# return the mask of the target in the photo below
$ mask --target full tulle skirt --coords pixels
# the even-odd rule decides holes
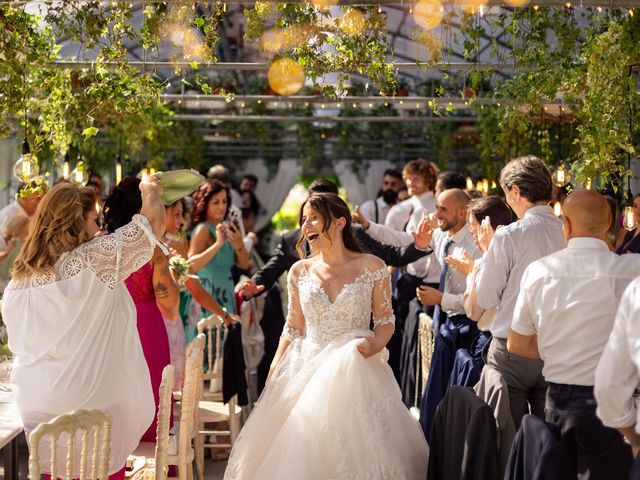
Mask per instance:
[[[403,404],[399,388],[387,363],[388,354],[386,350],[366,359],[357,351],[360,336],[371,335],[371,331],[355,331],[341,336],[327,345],[318,345],[307,339],[297,339],[291,343],[233,446],[224,479],[300,479],[311,480],[346,479],[426,479],[428,447],[419,424]]]

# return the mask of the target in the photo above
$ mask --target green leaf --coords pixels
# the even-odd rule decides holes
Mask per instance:
[[[82,135],[87,139],[96,135],[99,131],[99,129],[95,127],[87,127],[82,131]]]

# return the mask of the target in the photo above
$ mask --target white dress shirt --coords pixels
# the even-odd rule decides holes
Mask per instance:
[[[435,212],[436,206],[436,201],[433,192],[427,191],[418,196],[413,196],[391,207],[388,213],[385,221],[385,225],[397,231],[415,231],[422,217],[423,209],[427,213]],[[413,225],[413,230],[409,230],[409,225]]]
[[[434,230],[432,243],[432,247],[436,255],[435,259],[442,267],[442,260],[444,256],[444,249],[448,238],[453,241],[448,250],[448,255],[457,258],[462,258],[465,252],[474,260],[480,257],[481,253],[477,248],[474,242],[473,237],[465,224],[459,231],[452,235],[439,229]],[[466,276],[449,266],[446,271],[442,299],[440,304],[441,308],[447,315],[451,316],[465,314],[464,305],[464,294],[466,287]]]
[[[383,243],[401,247],[408,246],[414,242],[411,233],[416,231],[423,215],[434,212],[436,203],[432,192],[428,191],[418,196],[414,196],[392,207],[387,216],[385,225],[370,222],[367,232],[373,238]],[[440,268],[438,262],[430,254],[412,263],[407,265],[407,272],[430,283],[435,283],[439,282]]]
[[[612,328],[615,315],[621,297],[626,287],[640,272],[640,255],[632,255],[628,259],[611,252],[604,241],[588,237],[571,238],[566,248],[531,263],[524,272],[512,322],[511,329],[517,333],[529,336],[537,334],[538,350],[544,363],[542,372],[546,380],[554,383],[593,386],[596,367]]]
[[[373,222],[378,223],[384,224],[388,213],[394,205],[390,205],[385,202],[381,195],[374,200],[369,200],[363,203],[359,208],[361,213],[369,220]],[[377,212],[378,214],[376,218],[376,204],[377,206]]]
[[[497,338],[507,338],[510,327],[523,273],[530,263],[565,247],[566,245],[562,232],[562,222],[554,214],[552,209],[547,205],[540,205],[529,208],[522,219],[497,230],[481,264],[477,276],[476,291],[478,304],[486,310],[497,306],[496,315],[492,323],[491,332]]]
[[[640,380],[640,308],[640,278],[636,278],[629,285],[622,297],[615,319],[612,331],[596,369],[594,391],[598,406],[597,413],[604,425],[614,428],[628,427],[636,424],[636,432],[640,426],[640,420],[633,396],[634,391]],[[625,259],[635,256],[634,254],[623,255]]]

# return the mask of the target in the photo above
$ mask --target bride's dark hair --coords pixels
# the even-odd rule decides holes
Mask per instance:
[[[299,216],[299,223],[301,227],[303,223],[303,211],[305,206],[308,205],[316,211],[321,218],[323,223],[323,229],[322,233],[328,238],[328,230],[332,222],[336,219],[345,218],[346,222],[342,232],[342,239],[346,249],[355,252],[362,253],[363,251],[361,246],[355,237],[352,228],[351,213],[348,206],[338,195],[331,193],[314,193],[302,204]],[[296,245],[296,249],[302,259],[305,257],[304,253],[302,249],[302,245],[305,240],[302,233]]]

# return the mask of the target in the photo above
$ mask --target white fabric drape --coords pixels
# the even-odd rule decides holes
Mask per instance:
[[[262,159],[253,159],[245,162],[243,168],[239,171],[232,172],[234,176],[239,179],[245,174],[254,174],[259,180],[255,193],[262,207],[262,212],[256,222],[255,230],[258,231],[267,225],[270,221],[273,215],[279,210],[292,187],[296,184],[301,168],[297,160],[293,159],[282,159],[279,164],[278,170],[268,181],[269,175],[268,170]]]
[[[392,163],[386,160],[378,160],[367,162],[361,167],[359,171],[354,173],[352,169],[353,162],[350,160],[339,160],[332,163],[341,184],[345,189],[349,202],[354,205],[360,205],[364,202],[375,198],[376,194],[380,188],[383,174],[386,169],[395,167]]]

